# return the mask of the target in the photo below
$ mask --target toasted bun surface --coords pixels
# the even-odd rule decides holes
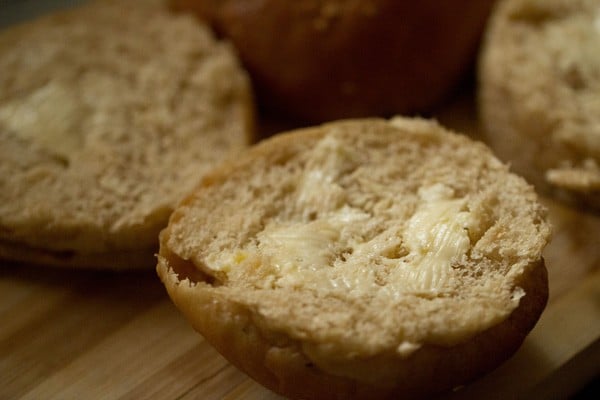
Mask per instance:
[[[189,16],[171,16],[162,1],[140,1],[125,2],[117,1],[100,1],[5,30],[0,35],[0,256],[17,260],[62,265],[119,268],[153,266],[152,255],[158,248],[157,238],[176,202],[197,184],[200,176],[230,152],[246,147],[251,138],[253,112],[248,79],[228,46],[215,41],[208,29]]]
[[[508,0],[500,3],[495,12],[486,36],[479,69],[481,118],[491,145],[501,158],[511,162],[515,170],[537,186],[541,191],[586,204],[600,211],[600,61],[599,40],[600,0]]]
[[[439,103],[457,84],[473,61],[479,38],[494,0],[425,0],[417,1],[395,0],[297,0],[293,1],[261,0],[170,0],[175,9],[194,11],[234,43],[259,92],[259,99],[271,109],[310,121],[324,121],[341,118],[428,111]]]
[[[421,396],[452,388],[490,370],[514,352],[543,310],[547,297],[546,271],[540,254],[550,235],[543,208],[538,204],[533,190],[520,178],[509,173],[484,145],[448,132],[433,122],[397,118],[390,121],[373,119],[344,121],[279,135],[260,144],[207,176],[197,190],[179,205],[162,234],[157,270],[172,299],[200,333],[234,364],[272,390],[292,398],[384,398],[396,396]]]

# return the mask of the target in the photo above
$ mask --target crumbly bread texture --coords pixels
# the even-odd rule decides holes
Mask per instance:
[[[502,159],[510,161],[516,171],[536,185],[540,190],[566,199],[584,203],[596,209],[600,208],[600,0],[507,0],[499,3],[487,32],[479,68],[481,117],[490,144]]]
[[[283,113],[312,122],[327,121],[339,118],[381,116],[429,111],[447,97],[463,77],[473,62],[480,37],[494,0],[422,0],[418,1],[396,0],[298,0],[290,1],[268,0],[169,0],[174,8],[194,12],[212,24],[216,30],[234,43],[254,81],[262,105],[278,113]]]
[[[153,267],[152,255],[158,248],[158,237],[176,203],[195,186],[206,171],[230,153],[247,146],[251,140],[253,112],[249,81],[229,45],[216,41],[208,29],[189,16],[170,14],[163,2],[139,0],[128,2],[106,0],[42,18],[0,33],[0,257],[16,260],[61,265],[117,268]]]
[[[487,147],[426,120],[397,118],[388,121],[375,119],[341,121],[279,135],[265,141],[209,174],[198,189],[180,204],[162,234],[157,270],[173,301],[202,335],[233,363],[270,389],[292,398],[410,398],[450,389],[490,370],[514,352],[540,316],[547,298],[546,270],[541,255],[551,231],[533,189],[493,156]]]

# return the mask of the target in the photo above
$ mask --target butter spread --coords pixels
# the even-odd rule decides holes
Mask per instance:
[[[313,290],[356,299],[375,299],[385,302],[404,302],[407,296],[417,296],[424,299],[433,299],[446,293],[455,293],[462,280],[455,275],[461,271],[452,267],[466,262],[471,246],[469,231],[478,229],[480,222],[478,216],[469,210],[467,198],[457,197],[453,189],[443,184],[436,184],[420,188],[413,213],[409,219],[380,221],[383,230],[373,232],[366,228],[378,217],[357,208],[346,205],[320,214],[316,219],[272,220],[246,245],[231,252],[223,251],[205,259],[205,265],[217,275],[225,273],[230,284],[250,284],[262,289],[284,288]],[[468,317],[449,329],[445,337],[426,340],[455,342],[466,335],[490,325],[503,316],[505,311],[485,302]],[[422,344],[419,339],[415,341],[401,340],[394,349],[399,355],[406,357],[418,350]],[[516,306],[522,293],[514,291],[512,300]]]
[[[408,263],[402,263],[397,271],[399,274],[394,281],[407,282],[407,286],[416,291],[429,291],[438,289],[446,283],[451,275],[451,266],[453,262],[461,259],[469,250],[471,246],[469,235],[469,228],[478,222],[470,212],[465,209],[466,199],[453,199],[454,194],[451,188],[440,184],[418,190],[421,203],[416,212],[411,218],[404,233],[404,244],[410,253],[407,259]]]
[[[365,227],[373,217],[367,213],[347,205],[337,206],[336,182],[340,174],[351,169],[357,157],[335,137],[327,136],[310,153],[306,171],[299,179],[299,193],[297,200],[302,209],[306,202],[317,207],[319,214],[313,221],[305,217],[298,221],[271,222],[256,236],[256,241],[247,245],[242,251],[245,256],[241,257],[239,252],[223,252],[208,258],[206,262],[207,267],[216,271],[229,272],[233,267],[243,269],[249,254],[251,260],[260,259],[260,265],[272,279],[261,280],[256,284],[280,287],[309,287],[327,290],[343,290],[348,293],[358,295],[377,292],[385,296],[395,297],[410,293],[437,294],[452,277],[452,265],[466,255],[470,249],[469,228],[479,222],[466,208],[466,199],[456,198],[452,189],[442,184],[435,184],[418,190],[419,201],[415,212],[409,221],[386,221],[388,229],[366,238]],[[386,278],[378,277],[373,264],[382,265],[386,270]]]
[[[298,205],[309,210],[316,210],[323,212],[338,208],[343,204],[345,197],[343,190],[336,181],[341,174],[352,169],[356,162],[358,157],[350,147],[344,145],[337,139],[333,136],[326,136],[311,150],[310,155],[307,161],[307,170],[303,175],[298,186]]]
[[[292,225],[264,230],[258,237],[260,242],[259,249],[274,268],[279,278],[277,286],[304,286],[306,282],[306,271],[316,272],[330,265],[335,257],[334,244],[339,238],[341,230],[325,219],[305,224]]]
[[[468,228],[478,221],[465,208],[466,200],[453,198],[453,190],[443,185],[435,185],[419,191],[420,205],[407,223],[403,232],[394,226],[369,239],[363,239],[361,230],[370,217],[367,213],[349,206],[345,206],[314,221],[302,222],[272,223],[257,235],[257,242],[247,246],[242,253],[261,257],[261,264],[268,265],[278,287],[299,286],[314,287],[322,289],[341,289],[358,294],[378,290],[392,297],[408,293],[437,293],[452,276],[452,264],[466,255],[470,247]],[[230,271],[232,267],[242,265],[247,257],[238,252],[225,252],[207,260],[207,266],[216,271]],[[378,281],[371,264],[374,260],[389,268],[389,278],[384,282]],[[404,246],[406,254],[393,255],[399,246]]]
[[[383,339],[375,337],[372,347],[386,346],[402,357],[408,357],[427,343],[452,344],[499,321],[518,303],[524,292],[513,289],[510,307],[504,307],[501,296],[479,297],[479,286],[464,288],[464,269],[455,267],[468,263],[472,237],[478,236],[484,216],[470,209],[469,198],[460,196],[449,186],[442,184],[429,184],[403,200],[403,212],[382,215],[353,206],[349,202],[331,203],[331,197],[322,196],[323,206],[316,215],[304,215],[302,202],[309,202],[314,195],[316,200],[322,186],[339,184],[351,169],[355,158],[333,139],[320,142],[309,157],[304,174],[298,177],[296,192],[290,197],[299,212],[291,219],[288,214],[265,221],[265,227],[244,245],[231,251],[214,252],[203,262],[219,279],[225,272],[229,286],[251,287],[258,289],[292,289],[288,292],[313,291],[324,297],[347,301],[350,307],[364,303],[366,308],[340,310],[340,318],[360,331],[362,322],[357,312],[378,313],[380,305],[385,305],[387,313],[408,306],[407,316],[416,315],[409,305],[423,311],[424,319],[403,325],[402,315],[389,316],[368,314],[364,316],[377,329],[387,330]],[[259,292],[252,291],[252,302],[257,302],[262,315],[281,329],[289,329],[278,324],[289,310],[284,306],[267,301],[262,305]],[[337,324],[335,310],[327,309],[321,321],[304,321],[319,331],[325,324]],[[328,357],[322,355],[319,347],[311,353],[311,358],[326,364]],[[495,288],[484,293],[499,293],[505,289],[494,280]],[[457,312],[462,306],[469,307],[468,313]],[[370,339],[361,336],[361,344]]]
[[[55,82],[51,82],[24,96],[15,98],[6,103],[0,104],[0,123],[23,139],[32,141],[54,155],[64,159],[69,159],[70,155],[81,146],[82,136],[77,129],[83,116],[83,107],[73,96],[71,91],[63,85]]]

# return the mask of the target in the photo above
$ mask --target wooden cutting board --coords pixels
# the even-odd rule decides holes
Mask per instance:
[[[59,270],[0,262],[0,399],[247,399],[276,399],[280,398],[249,379],[226,361],[193,331],[171,303],[151,266],[147,271],[121,273]],[[538,324],[516,355],[494,372],[474,383],[444,397],[450,399],[563,398],[572,394],[600,373],[600,216],[582,213],[546,199],[555,229],[553,241],[545,251],[551,291],[549,304]],[[441,122],[477,138],[472,97],[469,93],[436,115]]]

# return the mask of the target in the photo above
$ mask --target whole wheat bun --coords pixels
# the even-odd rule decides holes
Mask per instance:
[[[236,47],[258,90],[260,102],[269,109],[308,121],[325,121],[340,118],[401,114],[428,111],[452,91],[473,61],[480,36],[494,0],[407,1],[403,0],[297,0],[293,1],[235,0],[170,0],[173,7],[179,10],[190,10],[211,23],[218,32],[231,40]]]
[[[261,143],[207,175],[200,186],[178,206],[161,234],[157,270],[173,301],[198,332],[235,365],[271,390],[294,399],[360,399],[421,397],[453,388],[493,369],[517,349],[544,309],[548,293],[546,271],[541,253],[549,238],[549,224],[532,188],[500,163],[484,145],[446,130],[434,122],[397,118],[388,121],[375,119],[341,121],[276,136]]]
[[[489,143],[501,158],[511,163],[515,171],[529,180],[541,191],[572,202],[583,203],[600,211],[600,0],[508,0],[498,3],[486,35],[479,67],[480,94],[479,99],[481,117]]]
[[[172,15],[163,2],[138,0],[125,3],[120,1],[101,1],[35,20],[0,32],[0,257],[20,261],[76,267],[127,268],[154,266],[153,254],[158,250],[158,237],[176,203],[197,184],[200,176],[224,157],[247,146],[251,139],[253,111],[249,80],[229,46],[215,40],[210,31],[190,16]]]

